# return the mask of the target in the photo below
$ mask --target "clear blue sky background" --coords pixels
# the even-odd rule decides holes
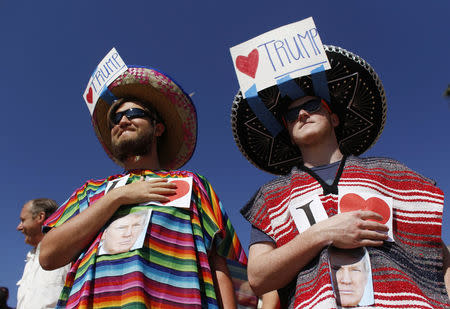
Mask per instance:
[[[0,257],[0,284],[10,288],[10,306],[16,303],[16,283],[22,274],[25,256],[29,248],[24,242],[24,236],[15,230],[22,205],[31,198],[50,197],[61,203],[88,178],[98,179],[122,171],[104,153],[94,134],[82,95],[91,73],[99,61],[114,46],[128,64],[150,65],[168,73],[178,81],[188,93],[195,92],[193,99],[197,108],[199,120],[199,136],[196,152],[185,168],[203,174],[210,180],[227,210],[243,244],[247,248],[249,225],[240,217],[239,210],[259,186],[273,178],[247,162],[234,143],[230,123],[230,112],[233,98],[238,86],[229,52],[229,48],[277,27],[313,16],[323,43],[341,46],[361,56],[373,65],[383,81],[388,101],[387,123],[379,142],[363,156],[383,155],[396,158],[421,173],[436,180],[446,195],[450,195],[450,179],[448,172],[450,117],[449,101],[441,96],[450,81],[449,1],[234,1],[133,1],[10,1],[0,0],[0,50],[1,62],[0,87],[2,102],[0,127],[2,164],[0,233],[3,247]],[[445,209],[443,235],[445,243],[450,243],[450,211]]]

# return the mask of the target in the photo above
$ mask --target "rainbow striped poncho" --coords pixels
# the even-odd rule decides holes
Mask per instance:
[[[190,209],[161,206],[121,206],[118,211],[125,214],[151,207],[152,211],[143,247],[132,251],[110,255],[96,255],[104,228],[73,264],[67,278],[56,308],[218,308],[210,266],[208,260],[208,253],[214,243],[218,254],[233,262],[233,269],[236,273],[236,264],[241,267],[241,273],[245,271],[247,260],[245,253],[225,212],[217,196],[208,181],[202,176],[187,171],[155,172],[147,170],[131,171],[128,183],[138,180],[141,176],[160,177],[193,177],[193,182]],[[108,182],[126,174],[119,174],[100,180],[89,180],[80,188],[47,220],[46,225],[51,228],[59,226],[90,206],[104,194]],[[242,284],[242,277],[238,279],[237,285]]]

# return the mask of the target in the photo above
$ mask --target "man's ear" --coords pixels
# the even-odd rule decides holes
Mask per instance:
[[[340,121],[339,123],[339,119],[337,115],[337,114],[332,113],[330,116],[332,126],[335,128],[339,125]]]
[[[45,217],[45,213],[46,212],[42,211],[36,215],[35,219],[42,225],[46,219]]]
[[[160,123],[156,123],[155,128],[155,133],[154,133],[156,137],[162,136],[163,132],[164,134],[165,128],[164,124]]]

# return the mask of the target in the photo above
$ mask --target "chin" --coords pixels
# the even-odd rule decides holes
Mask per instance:
[[[112,143],[113,143],[120,146],[121,144],[133,142],[136,138],[129,134],[127,134],[123,133],[123,134],[113,140]]]
[[[353,297],[345,298],[347,297],[342,298],[341,296],[340,304],[341,306],[346,307],[351,307],[358,306],[360,300],[358,298],[357,300]]]
[[[316,144],[318,139],[317,135],[313,134],[309,134],[296,139],[296,144],[302,146],[310,146]]]

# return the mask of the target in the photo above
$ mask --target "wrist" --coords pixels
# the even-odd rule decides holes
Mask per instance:
[[[326,229],[326,220],[322,221],[315,224],[310,227],[309,231],[314,239],[315,239],[315,243],[322,248],[332,244],[333,242],[332,236],[330,232]]]
[[[108,203],[113,206],[113,207],[118,208],[122,205],[123,205],[127,204],[126,197],[125,193],[124,195],[123,192],[123,187],[118,187],[108,192],[104,197],[108,199]]]

